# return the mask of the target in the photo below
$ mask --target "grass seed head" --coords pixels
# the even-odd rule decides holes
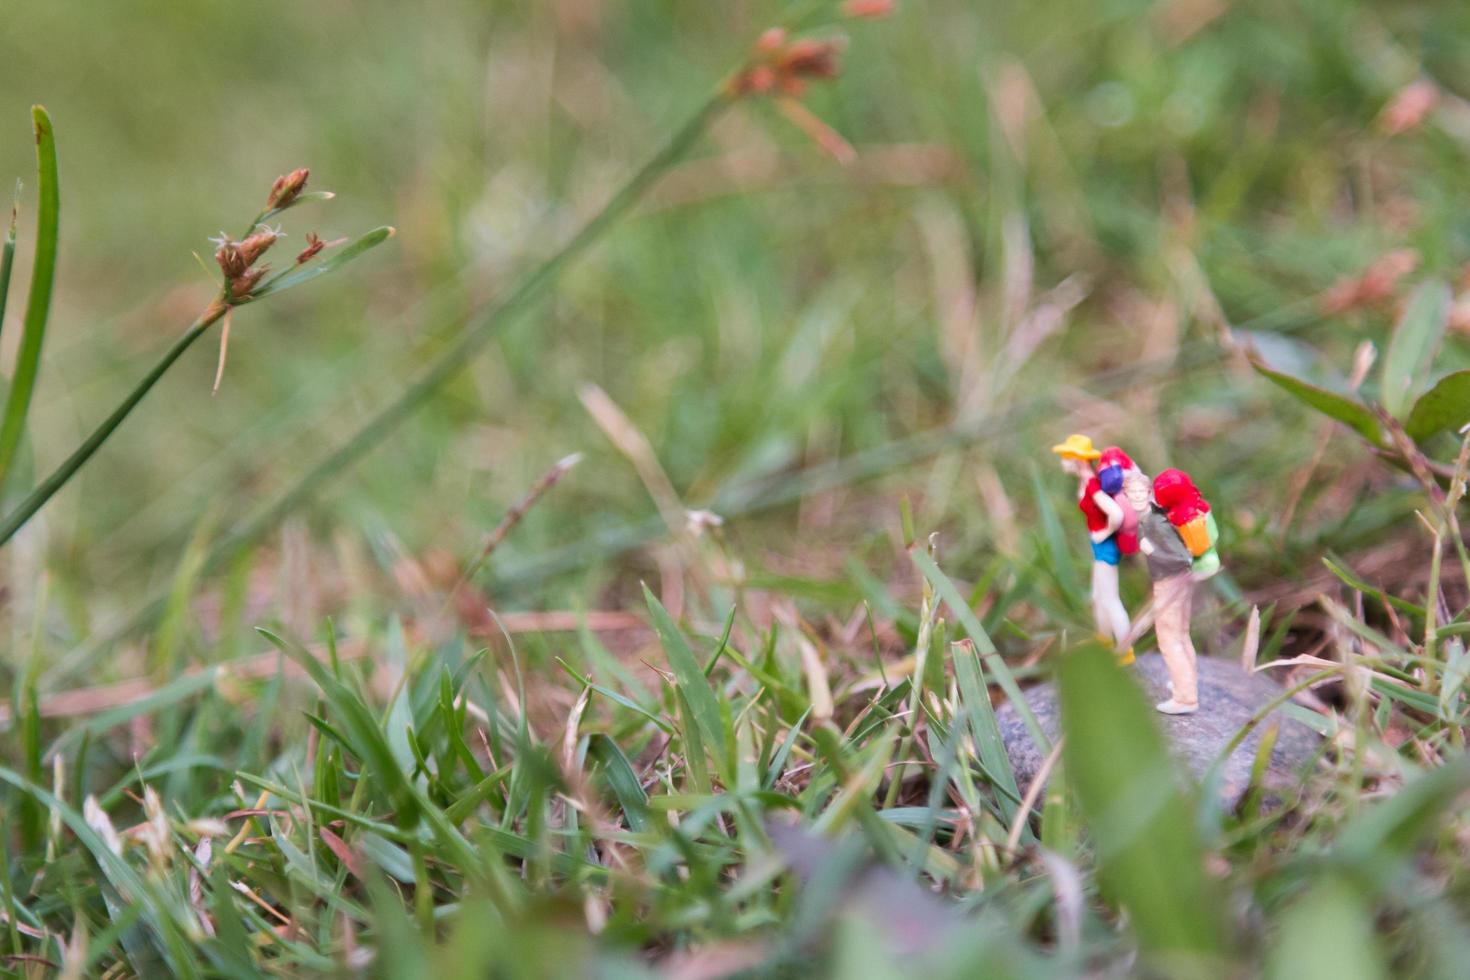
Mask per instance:
[[[267,210],[275,210],[286,207],[293,203],[305,188],[309,174],[309,168],[299,168],[277,178],[274,182],[267,197],[266,206]]]
[[[317,254],[325,247],[325,243],[314,233],[307,233],[306,238],[307,245],[296,257],[296,264],[302,264],[309,260]]]
[[[777,92],[792,96],[800,96],[810,80],[829,80],[838,76],[841,70],[839,57],[844,41],[838,37],[817,39],[809,38],[791,40],[784,29],[772,28],[762,34],[755,45],[755,58],[751,64],[731,78],[728,89],[736,96],[763,95]]]

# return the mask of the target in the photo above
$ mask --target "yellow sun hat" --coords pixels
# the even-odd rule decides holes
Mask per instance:
[[[1095,449],[1090,438],[1079,434],[1072,434],[1067,437],[1063,443],[1051,447],[1052,452],[1064,458],[1089,461],[1094,461],[1101,457],[1101,452]]]

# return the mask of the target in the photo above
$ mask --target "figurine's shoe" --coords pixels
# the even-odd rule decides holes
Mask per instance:
[[[1134,648],[1130,646],[1127,650],[1116,654],[1116,660],[1118,665],[1122,667],[1132,666],[1135,662],[1135,653]]]
[[[1177,701],[1171,697],[1170,699],[1156,705],[1156,710],[1162,713],[1173,715],[1178,715],[1191,714],[1197,712],[1199,706],[1197,702],[1192,704],[1187,704]]]

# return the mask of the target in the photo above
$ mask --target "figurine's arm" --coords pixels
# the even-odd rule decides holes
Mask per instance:
[[[1104,528],[1091,532],[1091,537],[1094,542],[1101,543],[1113,535],[1122,525],[1124,521],[1124,516],[1121,506],[1109,495],[1101,491],[1093,493],[1093,501],[1103,513],[1107,522]]]

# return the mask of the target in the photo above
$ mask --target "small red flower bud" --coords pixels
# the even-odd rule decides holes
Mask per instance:
[[[1390,135],[1397,135],[1417,128],[1439,100],[1439,91],[1432,83],[1421,80],[1410,84],[1399,91],[1384,109],[1379,118],[1379,125],[1382,131]]]
[[[772,27],[763,32],[756,43],[756,51],[763,54],[774,54],[780,51],[784,46],[788,35],[784,28]]]
[[[840,45],[836,40],[816,40],[808,39],[792,42],[776,60],[775,67],[781,75],[798,78],[835,78],[839,72],[837,55]]]
[[[299,168],[277,178],[273,184],[267,198],[266,206],[268,210],[278,209],[289,205],[299,196],[306,184],[309,174],[309,168]]]
[[[262,225],[235,246],[241,258],[247,267],[251,265],[281,237],[279,232],[266,226]]]
[[[250,268],[230,279],[229,284],[230,297],[235,302],[247,299],[261,280],[269,270],[268,266],[263,265]]]
[[[309,260],[317,254],[325,247],[325,243],[314,233],[307,233],[306,239],[307,245],[296,257],[296,264],[302,264]]]
[[[221,242],[215,253],[216,260],[226,278],[233,278],[244,272],[248,265],[240,254],[238,243],[226,240]]]

